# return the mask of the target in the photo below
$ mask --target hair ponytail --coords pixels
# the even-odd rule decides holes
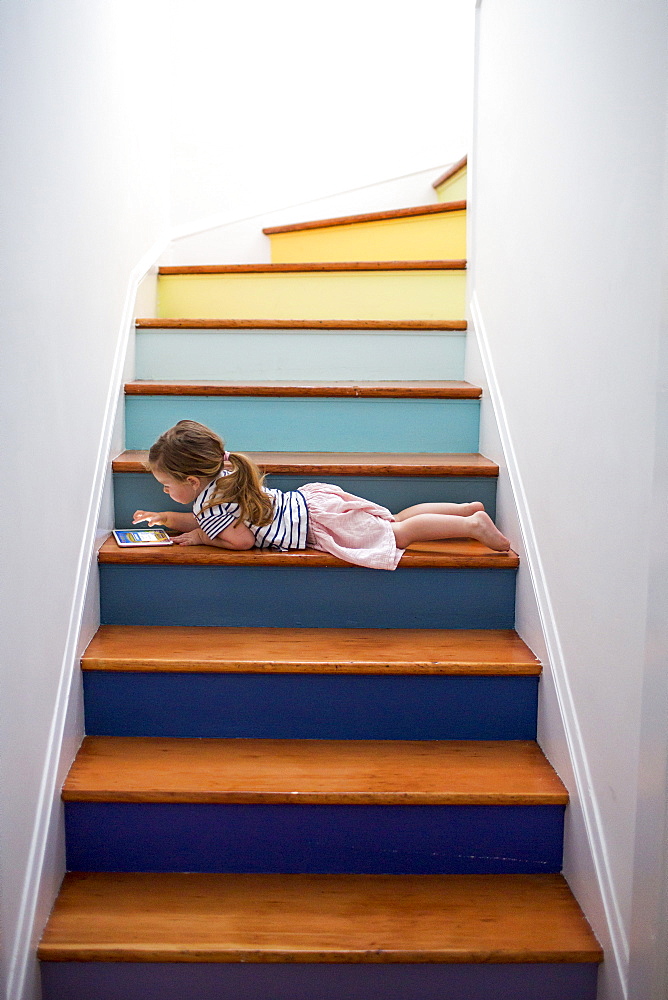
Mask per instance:
[[[225,461],[229,459],[233,471],[218,478],[213,496],[202,509],[207,509],[217,504],[230,502],[239,504],[239,521],[247,521],[254,525],[262,526],[270,523],[273,517],[273,501],[263,488],[264,476],[253,462],[241,453],[226,453],[224,441],[214,432],[196,421],[182,420],[163,434],[150,449],[148,459],[149,468],[158,468],[178,481],[185,481],[189,475],[210,481],[221,473]]]
[[[253,462],[246,456],[240,453],[229,453],[229,460],[233,468],[231,473],[218,479],[215,490],[211,498],[201,509],[207,509],[217,504],[231,502],[239,504],[239,521],[247,521],[256,526],[268,525],[273,517],[273,505],[271,497],[263,490],[264,476]]]

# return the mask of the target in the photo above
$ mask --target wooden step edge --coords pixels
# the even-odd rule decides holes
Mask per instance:
[[[499,472],[499,465],[479,454],[458,453],[437,455],[426,454],[316,453],[288,453],[246,452],[265,474],[313,475],[319,477],[326,475],[353,475],[419,477],[473,477],[496,478]],[[115,473],[147,473],[148,450],[127,450],[112,460],[112,468]]]
[[[251,739],[222,739],[86,736],[62,788],[62,800],[68,802],[321,805],[564,806],[568,803],[568,792],[534,741],[439,741]]]
[[[266,397],[379,398],[424,399],[479,399],[482,394],[482,389],[467,382],[458,380],[445,380],[438,382],[429,382],[425,380],[373,382],[340,381],[328,383],[320,381],[274,381],[264,380],[255,382],[209,381],[200,380],[182,381],[136,380],[125,384],[125,395],[146,396],[233,396]]]
[[[466,331],[468,322],[464,320],[333,320],[222,319],[156,318],[138,318],[135,322],[136,329],[150,330],[161,329],[169,330],[188,329],[215,330],[219,329],[238,330],[314,330],[365,331],[369,330],[382,331]]]
[[[304,231],[366,223],[371,223],[397,219],[421,217],[466,210],[466,199],[455,201],[424,205],[415,207],[316,220],[282,226],[262,228],[263,233],[268,236],[294,232]]]
[[[411,674],[541,675],[541,663],[513,630],[353,629],[276,628],[102,625],[85,650],[81,660],[82,669],[91,671],[168,672],[269,672]]]
[[[445,171],[437,180],[433,182],[432,187],[437,190],[438,188],[457,173],[464,167],[467,165],[467,154]]]
[[[65,878],[37,952],[41,961],[390,963],[395,962],[500,963],[600,963],[603,952],[561,875],[424,876],[250,875],[183,873],[103,873],[69,872]]]
[[[348,568],[351,564],[323,552],[313,549],[293,550],[285,552],[271,549],[253,549],[241,551],[229,551],[206,545],[136,548],[124,548],[117,545],[112,535],[99,548],[98,559],[101,564],[144,565],[241,566],[249,567],[280,566],[295,568]],[[404,552],[397,569],[428,568],[451,568],[458,569],[477,568],[516,569],[520,559],[511,549],[507,552],[496,552],[473,540],[458,539],[441,542],[415,543]]]
[[[374,271],[414,271],[437,270],[465,270],[467,265],[466,259],[453,260],[391,261],[334,262],[259,264],[181,266],[159,267],[160,276],[179,275],[234,274],[259,274]]]

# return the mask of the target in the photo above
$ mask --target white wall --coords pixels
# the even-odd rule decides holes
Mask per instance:
[[[174,127],[173,138],[172,217],[175,228],[191,231],[217,213],[223,223],[455,161],[469,149],[474,0],[414,0],[409,7],[389,5],[381,0],[340,0],[333,7],[306,0],[256,0],[254,4],[222,3],[218,0],[172,0],[175,57],[170,65]]]
[[[569,786],[573,801],[567,825],[565,871],[608,951],[601,979],[601,999],[625,996],[631,924],[639,760],[643,759],[642,700],[651,544],[650,521],[656,436],[657,351],[661,319],[662,242],[666,96],[666,10],[662,0],[535,1],[483,0],[479,3],[474,137],[470,162],[472,315],[504,446],[501,518],[525,556],[519,585],[518,629],[539,650],[545,635],[547,660],[541,707],[540,740]],[[481,446],[487,452],[499,447],[490,436]],[[510,513],[516,502],[519,521]]]
[[[85,609],[83,603],[107,458],[101,436],[116,399],[110,385],[130,319],[134,282],[143,255],[154,256],[166,235],[168,183],[163,146],[166,133],[159,106],[147,102],[159,85],[164,48],[156,30],[157,0],[67,0],[5,0],[0,7],[0,99],[2,103],[4,157],[0,181],[4,230],[1,268],[3,319],[2,386],[3,575],[0,758],[0,796],[2,981],[11,1000],[36,996],[34,960],[27,959],[35,927],[38,934],[63,871],[63,842],[58,789],[82,731],[77,647],[95,627],[97,613],[94,577]]]

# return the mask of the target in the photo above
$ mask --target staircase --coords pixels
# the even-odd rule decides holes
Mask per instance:
[[[472,539],[412,545],[394,573],[360,569],[318,552],[227,551],[206,546],[121,550],[111,540],[99,550],[102,626],[82,659],[87,735],[64,786],[68,873],[39,948],[45,1000],[476,1000],[594,1000],[601,951],[560,873],[566,791],[535,742],[540,664],[513,630],[517,555],[493,552]],[[323,479],[396,510],[425,500],[482,500],[493,517],[497,467],[478,453],[479,389],[462,381],[465,341],[464,160],[438,182],[440,204],[271,229],[273,264],[161,269],[159,319],[137,321],[136,380],[126,387],[126,445],[113,465],[117,525],[128,526],[135,508],[164,509],[172,504],[143,466],[147,448],[164,429],[186,416],[218,429],[231,449],[250,453],[280,489]]]

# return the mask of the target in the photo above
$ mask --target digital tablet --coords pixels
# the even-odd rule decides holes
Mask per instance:
[[[113,534],[118,545],[124,547],[166,545],[173,545],[172,540],[164,529],[153,528],[149,529],[132,529],[114,530]]]

